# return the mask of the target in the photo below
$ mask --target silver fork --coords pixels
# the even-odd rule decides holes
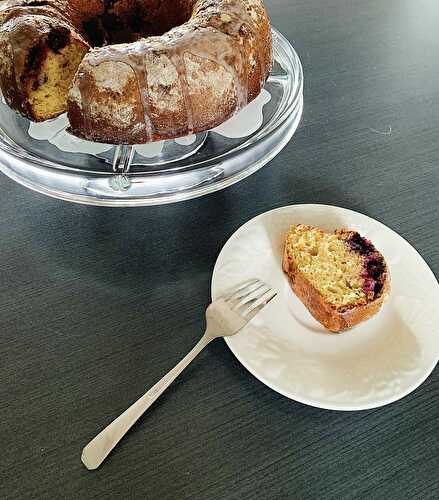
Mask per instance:
[[[204,335],[192,350],[166,375],[138,400],[104,429],[91,441],[87,444],[83,450],[81,458],[87,469],[92,470],[98,468],[112,450],[133,425],[172,383],[178,376],[210,342],[217,338],[235,335],[259,312],[277,295],[269,286],[258,280],[254,279],[241,285],[227,296],[212,303],[206,311],[206,331]]]

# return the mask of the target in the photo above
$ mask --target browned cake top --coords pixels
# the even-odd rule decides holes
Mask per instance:
[[[25,87],[28,76],[38,72],[48,47],[55,54],[62,50],[70,38],[75,40],[82,58],[84,43],[88,51],[73,78],[67,104],[72,133],[81,137],[102,142],[127,143],[145,142],[184,135],[214,127],[222,122],[257,96],[270,71],[272,62],[271,34],[268,18],[261,0],[4,0],[0,6],[0,59],[14,59],[15,66],[20,68],[22,80],[2,78],[2,88],[10,105],[32,119],[28,95],[35,81]],[[2,64],[11,71],[11,64]]]

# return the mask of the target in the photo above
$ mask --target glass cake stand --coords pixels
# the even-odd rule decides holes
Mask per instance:
[[[64,130],[68,123],[65,115],[41,124],[35,124],[11,111],[2,98],[0,105],[0,171],[26,187],[56,198],[84,204],[115,206],[155,205],[176,202],[204,195],[224,188],[254,173],[279,153],[292,137],[300,122],[303,106],[303,71],[298,55],[283,35],[273,28],[274,68],[260,96],[227,122],[208,132],[178,139],[135,146],[117,146],[94,143],[73,137]]]

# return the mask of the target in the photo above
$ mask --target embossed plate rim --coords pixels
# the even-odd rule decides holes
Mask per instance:
[[[314,210],[321,214],[323,210],[331,214],[332,218],[336,213],[341,219],[358,221],[360,228],[365,225],[376,231],[380,232],[380,236],[398,247],[402,246],[407,253],[409,259],[415,259],[417,265],[416,272],[420,272],[432,285],[431,292],[439,304],[439,285],[431,269],[415,248],[397,233],[377,220],[355,211],[335,206],[312,204],[302,204],[282,207],[260,214],[243,225],[231,236],[222,249],[217,259],[213,273],[211,290],[213,299],[217,298],[224,291],[221,287],[220,278],[222,266],[227,265],[227,258],[233,250],[234,245],[245,231],[258,224],[266,217],[283,215],[289,212],[298,214],[303,213],[312,214]],[[323,409],[347,411],[363,410],[380,407],[396,401],[406,396],[422,384],[433,371],[439,360],[439,341],[437,332],[432,330],[432,337],[428,339],[434,346],[434,351],[429,358],[425,356],[425,348],[421,353],[421,364],[417,367],[416,378],[413,382],[401,388],[390,389],[385,398],[372,397],[365,401],[353,401],[348,404],[344,401],[329,401],[324,398],[303,397],[283,384],[279,384],[271,377],[252,366],[248,353],[244,352],[238,336],[226,340],[227,344],[233,353],[243,366],[259,380],[270,388],[283,395],[298,402]],[[370,321],[368,330],[376,329],[385,319],[379,315],[386,313],[381,312]],[[354,330],[339,335],[325,334],[339,339],[350,338],[358,333]],[[393,288],[392,293],[395,299],[400,298],[397,280],[393,280]],[[392,276],[399,273],[398,265],[396,263],[391,271]],[[416,336],[416,341],[422,341],[422,334]],[[388,315],[394,314],[392,307]],[[421,327],[410,324],[415,329]],[[278,300],[283,300],[281,293]],[[291,224],[298,221],[292,219]],[[243,278],[247,278],[244,271]],[[425,332],[425,323],[422,327]],[[307,223],[312,223],[308,218]],[[240,276],[235,276],[238,281]],[[230,283],[231,287],[236,283]],[[275,333],[277,339],[279,334]]]

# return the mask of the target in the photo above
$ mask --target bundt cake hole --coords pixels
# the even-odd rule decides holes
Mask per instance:
[[[95,17],[82,23],[84,33],[87,35],[87,40],[92,47],[98,47],[102,46],[106,44],[105,34],[104,29],[102,25],[101,18]]]
[[[39,7],[48,5],[48,2],[45,0],[33,0],[26,2],[26,6],[29,7]]]
[[[129,43],[148,36],[160,36],[172,29],[183,24],[191,18],[191,2],[184,0],[145,0],[141,2],[130,2],[126,0],[104,0],[104,12],[83,22],[83,28],[89,42],[94,47],[122,43]]]

